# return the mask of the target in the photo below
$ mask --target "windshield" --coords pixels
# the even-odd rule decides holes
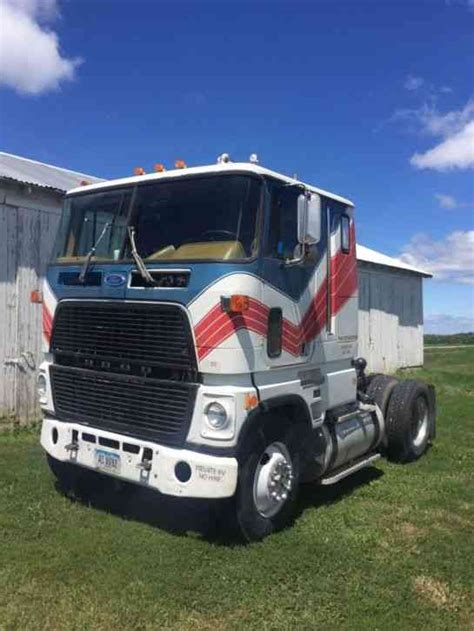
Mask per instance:
[[[246,175],[226,175],[222,176],[183,178],[136,185],[132,187],[81,194],[67,198],[54,251],[54,257],[59,262],[82,262],[93,246],[97,245],[93,260],[114,261],[131,259],[127,228],[128,224],[135,227],[137,251],[145,261],[164,260],[240,260],[255,257],[257,244],[256,233],[257,217],[260,204],[260,180]]]

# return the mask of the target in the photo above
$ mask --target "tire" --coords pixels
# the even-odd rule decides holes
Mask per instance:
[[[381,374],[376,374],[371,379],[366,392],[369,397],[377,404],[385,418],[387,414],[388,405],[393,392],[399,381],[394,377]]]
[[[258,541],[289,525],[293,520],[300,479],[300,466],[301,462],[298,435],[298,426],[289,426],[272,417],[271,422],[265,424],[260,432],[251,434],[243,445],[239,459],[239,480],[234,503],[235,517],[240,532],[247,541]],[[277,494],[272,497],[271,492]]]
[[[366,391],[367,391],[372,381],[377,377],[384,376],[382,373],[371,373],[366,376]]]
[[[434,411],[431,406],[428,388],[424,383],[414,380],[407,380],[399,383],[395,388],[390,399],[386,419],[387,445],[387,454],[390,459],[397,462],[409,462],[417,459],[427,450],[430,440],[431,430],[434,420]]]

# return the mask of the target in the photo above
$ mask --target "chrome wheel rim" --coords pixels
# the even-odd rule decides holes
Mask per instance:
[[[412,438],[414,447],[418,448],[422,446],[428,434],[429,418],[428,405],[424,396],[419,396],[416,400],[414,406],[412,418]]]
[[[294,477],[292,460],[288,450],[285,445],[279,442],[274,442],[267,447],[261,456],[255,473],[253,489],[254,503],[259,514],[266,518],[271,518],[279,512],[287,500],[291,492]]]

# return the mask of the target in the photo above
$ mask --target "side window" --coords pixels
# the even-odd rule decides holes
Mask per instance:
[[[341,215],[341,251],[344,253],[349,253],[351,245],[350,240],[350,220],[348,215]]]
[[[285,259],[294,257],[298,245],[297,234],[297,202],[298,192],[289,187],[274,185],[271,189],[270,228],[266,254],[272,257]]]

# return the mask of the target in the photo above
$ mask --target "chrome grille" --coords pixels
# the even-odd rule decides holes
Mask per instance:
[[[189,370],[196,370],[196,361],[189,321],[184,311],[176,305],[145,303],[131,303],[123,301],[82,301],[62,301],[56,310],[51,343],[51,352],[58,356],[80,359],[86,358],[90,360],[112,360],[150,366],[164,367],[168,369]]]
[[[187,434],[193,411],[197,388],[197,384],[135,377],[53,365],[50,370],[55,413],[59,420],[80,423],[144,439],[153,440],[166,445],[177,446],[183,443]]]

